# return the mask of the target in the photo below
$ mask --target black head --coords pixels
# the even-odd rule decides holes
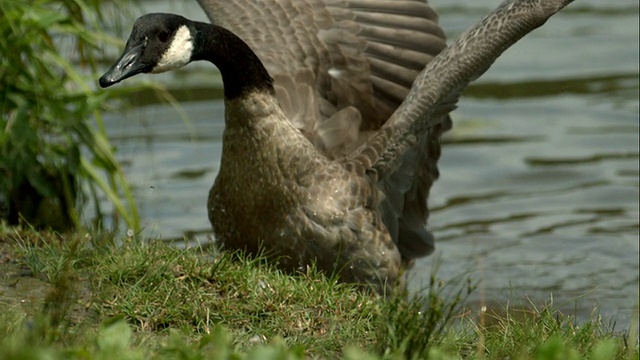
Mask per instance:
[[[140,73],[158,73],[182,67],[191,61],[194,45],[194,32],[190,20],[178,15],[161,13],[143,15],[135,21],[133,28],[122,55],[116,62],[99,80],[100,86],[104,88],[115,84],[125,79]]]

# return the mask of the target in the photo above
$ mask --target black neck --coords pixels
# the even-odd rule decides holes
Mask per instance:
[[[219,26],[201,22],[193,22],[196,30],[194,52],[192,56],[192,61],[205,60],[212,62],[219,70],[222,76],[224,87],[224,94],[227,99],[233,99],[245,95],[251,91],[266,91],[274,95],[273,80],[257,56],[244,41],[230,31]]]

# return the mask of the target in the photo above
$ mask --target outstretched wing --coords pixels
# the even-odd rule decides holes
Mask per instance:
[[[236,33],[256,52],[275,81],[278,90],[286,93],[282,98],[290,119],[299,121],[302,129],[311,137],[318,136],[319,123],[345,108],[353,107],[360,113],[361,123],[358,130],[376,130],[385,122],[406,96],[415,78],[428,62],[446,46],[444,34],[437,23],[438,17],[425,0],[200,0],[200,4],[212,21]],[[312,100],[320,118],[299,115],[309,114],[310,92],[317,98]]]

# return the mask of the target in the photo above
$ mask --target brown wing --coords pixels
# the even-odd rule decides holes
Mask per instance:
[[[405,98],[415,78],[428,62],[445,47],[445,37],[437,22],[439,17],[426,2],[422,0],[198,0],[212,21],[229,29],[244,39],[258,55],[276,81],[279,90],[287,92],[284,98],[295,98],[302,94],[308,94],[306,90],[301,91],[296,85],[311,86],[318,99],[314,100],[319,118],[301,120],[300,127],[315,137],[320,122],[333,116],[337,111],[352,106],[360,112],[362,121],[359,129],[370,130],[379,128]],[[308,113],[307,105],[300,108],[287,109],[293,120],[298,113]],[[301,101],[294,99],[292,103],[309,103],[308,98]]]

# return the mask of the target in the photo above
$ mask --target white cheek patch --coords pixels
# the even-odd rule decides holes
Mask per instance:
[[[174,36],[169,47],[158,62],[156,66],[152,69],[151,73],[159,73],[177,69],[186,65],[190,61],[193,50],[193,39],[190,31],[187,26],[183,25],[179,27]]]

